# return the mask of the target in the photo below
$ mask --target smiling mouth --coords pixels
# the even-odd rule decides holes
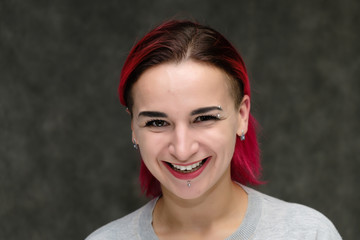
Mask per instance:
[[[177,172],[182,173],[191,173],[196,171],[201,168],[208,159],[209,158],[206,158],[201,161],[198,162],[191,165],[186,166],[173,164],[168,162],[167,163],[171,168]]]

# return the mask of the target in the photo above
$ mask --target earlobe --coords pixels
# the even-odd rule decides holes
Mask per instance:
[[[136,149],[138,149],[138,145],[139,146],[137,141],[135,135],[134,131],[132,129],[132,139],[133,147]]]
[[[137,143],[135,138],[133,138],[133,145],[134,149],[138,149],[138,145],[139,147],[138,143]]]
[[[130,115],[131,115],[131,113],[128,107],[126,107],[125,111]]]
[[[131,119],[131,125],[130,123],[131,127],[131,134],[133,142],[136,140],[135,131],[134,133],[133,119]]]
[[[136,139],[133,129],[132,131],[132,138],[133,140]]]

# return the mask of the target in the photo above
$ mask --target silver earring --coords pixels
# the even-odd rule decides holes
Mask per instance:
[[[134,149],[138,149],[138,144],[136,142],[135,137],[133,140],[133,145]]]
[[[191,185],[191,181],[189,181],[191,180],[187,181],[187,185],[190,189]]]
[[[242,133],[240,137],[241,141],[244,141],[245,139],[245,134],[243,129],[242,132]]]

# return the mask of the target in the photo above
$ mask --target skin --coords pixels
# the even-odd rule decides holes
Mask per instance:
[[[247,209],[247,194],[240,186],[232,182],[230,172],[230,164],[234,149],[236,137],[247,130],[250,107],[250,99],[246,94],[237,108],[230,94],[228,75],[220,69],[210,65],[190,60],[185,60],[179,63],[167,63],[158,65],[145,71],[133,86],[132,93],[134,104],[132,111],[133,115],[131,124],[133,137],[138,145],[144,162],[150,171],[160,182],[163,194],[156,204],[153,214],[153,229],[160,239],[223,239],[232,234],[241,223]],[[190,165],[207,158],[207,163],[200,175],[190,179],[180,179],[175,177],[166,166],[166,162],[179,165]],[[191,180],[191,187],[187,187],[187,180]]]

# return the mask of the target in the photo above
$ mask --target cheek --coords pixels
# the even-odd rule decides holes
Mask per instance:
[[[138,139],[140,150],[141,155],[144,161],[147,159],[151,159],[152,158],[157,157],[166,144],[166,140],[165,136],[161,133],[155,133],[143,131],[138,131]]]
[[[234,121],[231,121],[227,124],[224,127],[219,135],[220,135],[224,144],[224,149],[226,149],[226,153],[230,159],[230,161],[233,155],[236,142],[237,135],[236,130],[237,132],[237,125],[235,119],[231,119]]]
[[[222,155],[222,157],[231,159],[233,154],[236,141],[236,133],[233,128],[228,127],[225,123],[223,126],[206,132],[202,134],[198,133],[201,138],[203,143],[208,146],[212,148],[216,153]]]

